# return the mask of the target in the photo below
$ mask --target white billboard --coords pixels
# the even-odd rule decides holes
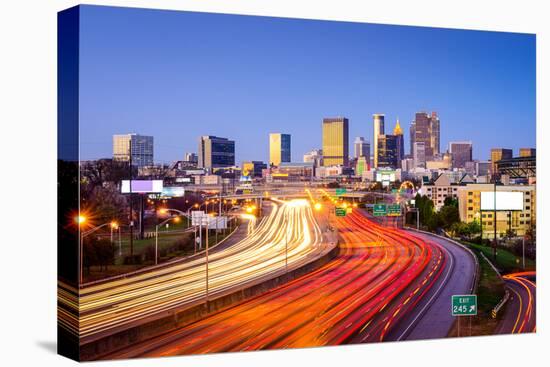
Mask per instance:
[[[396,175],[395,171],[377,171],[376,174],[376,181],[386,183],[386,185],[390,182],[395,182],[396,180]]]
[[[132,180],[131,189],[131,193],[162,193],[163,189],[163,180]],[[121,193],[126,194],[130,193],[130,180],[122,180],[121,185]]]
[[[496,191],[496,211],[513,211],[517,210],[521,211],[524,210],[524,203],[523,192],[514,192]],[[486,192],[481,192],[481,210],[486,211],[495,210],[495,192],[490,191]]]

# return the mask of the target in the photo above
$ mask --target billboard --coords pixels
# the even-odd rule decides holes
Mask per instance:
[[[523,204],[524,204],[523,192],[514,192],[496,191],[496,210],[503,211],[524,210]],[[486,211],[495,210],[495,192],[489,191],[485,192],[481,192],[481,210]]]
[[[185,190],[183,187],[179,186],[172,186],[170,187],[166,186],[168,187],[163,187],[162,192],[162,197],[172,198],[177,197],[183,197],[185,194]]]
[[[396,180],[396,175],[395,171],[380,171],[376,172],[376,181],[379,182],[395,182]]]
[[[163,193],[163,180],[132,180],[131,191],[130,190],[130,180],[122,180],[121,185],[121,194],[138,193]]]

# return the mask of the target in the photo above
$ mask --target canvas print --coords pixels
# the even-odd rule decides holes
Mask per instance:
[[[83,5],[58,13],[58,353],[82,361],[283,349],[536,332],[536,154],[535,35],[498,32]]]

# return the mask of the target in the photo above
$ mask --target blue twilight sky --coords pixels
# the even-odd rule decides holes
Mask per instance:
[[[410,152],[408,129],[416,111],[437,111],[441,120],[441,150],[446,150],[449,141],[473,140],[475,159],[488,159],[491,146],[513,148],[516,156],[520,147],[534,147],[536,123],[535,86],[535,35],[337,22],[107,7],[83,6],[81,15],[80,80],[80,131],[81,159],[92,159],[112,156],[112,134],[133,132],[154,136],[155,162],[160,163],[182,159],[185,152],[196,152],[199,135],[215,135],[236,140],[236,164],[246,160],[268,160],[268,132],[283,132],[292,134],[292,161],[301,161],[304,152],[321,147],[321,125],[323,117],[344,116],[350,118],[350,151],[357,135],[372,141],[372,113],[386,113],[386,132],[391,132],[398,117],[405,133],[406,153]]]

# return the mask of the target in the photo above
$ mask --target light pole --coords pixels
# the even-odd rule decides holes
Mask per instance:
[[[155,230],[155,265],[159,264],[158,263],[158,229],[163,225],[169,222],[170,220],[179,221],[179,217],[177,216],[173,217],[170,217],[165,220],[159,224],[156,225]],[[173,210],[176,211],[178,210]]]
[[[208,310],[209,287],[209,246],[208,241],[209,243],[208,234],[208,219],[206,216],[206,248],[205,252],[206,256],[206,304]],[[201,219],[201,223],[202,225],[202,221]]]
[[[118,226],[117,222],[111,221],[92,228],[84,232],[80,231],[79,246],[79,252],[78,250],[79,258],[79,287],[83,280],[83,271],[82,273],[83,265],[83,241],[85,237],[108,225],[112,226],[111,227],[111,244],[112,242],[112,230],[114,226]],[[78,224],[80,228],[88,219],[84,216],[80,215],[74,219]]]

